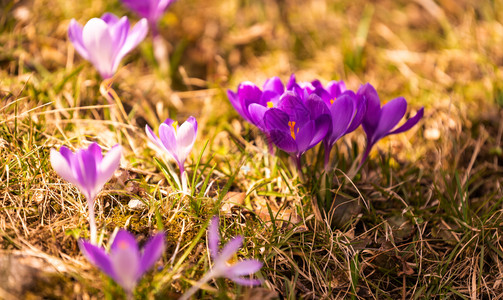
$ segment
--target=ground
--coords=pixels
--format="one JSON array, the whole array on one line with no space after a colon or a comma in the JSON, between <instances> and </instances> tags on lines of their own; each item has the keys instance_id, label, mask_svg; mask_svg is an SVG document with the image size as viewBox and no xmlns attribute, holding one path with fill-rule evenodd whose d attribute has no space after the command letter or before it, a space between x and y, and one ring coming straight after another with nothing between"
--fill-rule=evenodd
<instances>
[{"instance_id":1,"label":"ground","mask_svg":"<svg viewBox=\"0 0 503 300\"><path fill-rule=\"evenodd\" d=\"M503 1L435 0L394 1L270 0L178 0L161 19L159 27L169 55L169 67L165 70L155 59L150 35L124 59L112 85L125 109L121 112L100 94L101 79L93 66L78 55L66 35L72 17L82 24L107 12L129 16L134 24L139 19L117 1L0 0L4 13L0 15L0 277L0 299L39 298L113 299L124 295L120 288L85 259L78 249L77 238L89 238L86 202L79 190L53 172L49 159L50 149L64 145L74 150L95 141L107 149L119 142L124 148L121 167L97 198L96 216L103 246L118 228L127 228L143 244L153 233L166 231L166 250L155 272L149 272L136 288L136 298L177 298L191 287L211 266L205 238L208 220L218 213L224 242L239 234L246 239L237 259L253 257L265 263L257 277L265 281L261 287L245 288L223 278L211 282L198 293L196 298L373 299L457 298L484 299L500 298L503 293L503 191L502 107L503 103ZM317 200L316 188L323 168L319 162L322 151L316 148L306 156L304 171L307 178L300 178L289 158L279 150L272 155L259 131L241 118L231 106L225 93L245 80L261 85L269 77L278 76L285 82L293 72L299 81L344 80L351 90L367 82L375 86L383 102L402 96L408 100L410 116L424 105L424 119L410 131L381 140L362 169L348 177L366 142L361 129L345 137L334 150L335 171L328 176L331 186L327 210ZM182 196L169 182L168 170L178 171L175 163L149 143L144 130L146 123L155 129L167 116L183 122L191 114L200 123L197 140L187 165L193 196ZM141 204L133 206L130 200L141 200Z\"/></svg>"}]
</instances>

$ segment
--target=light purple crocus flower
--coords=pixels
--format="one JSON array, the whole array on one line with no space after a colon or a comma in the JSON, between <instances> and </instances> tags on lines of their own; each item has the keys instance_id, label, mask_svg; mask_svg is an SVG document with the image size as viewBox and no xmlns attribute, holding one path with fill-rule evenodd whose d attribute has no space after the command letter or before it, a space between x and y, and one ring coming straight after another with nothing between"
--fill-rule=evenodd
<instances>
[{"instance_id":1,"label":"light purple crocus flower","mask_svg":"<svg viewBox=\"0 0 503 300\"><path fill-rule=\"evenodd\" d=\"M79 246L83 254L91 263L99 268L104 273L110 277L125 290L128 298L132 299L132 293L138 281L155 263L162 255L164 251L164 233L160 233L156 235L147 242L143 249L143 253L140 253L138 245L133 235L125 230L120 230L117 234L111 246L110 252L108 255L104 249L84 240L79 240Z\"/></svg>"},{"instance_id":2,"label":"light purple crocus flower","mask_svg":"<svg viewBox=\"0 0 503 300\"><path fill-rule=\"evenodd\" d=\"M114 75L123 57L140 43L145 37L148 31L147 19L141 19L134 27L130 28L130 22L126 16L119 18L110 13L106 13L100 18L91 18L83 28L75 19L71 19L68 31L69 38L78 53L85 59L92 63L101 75L103 79L109 79Z\"/></svg>"},{"instance_id":3,"label":"light purple crocus flower","mask_svg":"<svg viewBox=\"0 0 503 300\"><path fill-rule=\"evenodd\" d=\"M220 250L220 237L218 225L219 224L219 220L218 216L214 216L210 221L208 229L208 239L207 241L210 255L213 261L213 266L210 271L203 276L199 281L180 298L180 300L184 300L188 299L204 284L213 278L224 277L229 279L240 285L249 286L259 285L263 282L258 279L252 279L243 277L243 276L252 274L260 270L264 263L254 259L245 259L233 264L229 264L229 260L234 257L243 244L243 236L238 236L233 238Z\"/></svg>"},{"instance_id":4,"label":"light purple crocus flower","mask_svg":"<svg viewBox=\"0 0 503 300\"><path fill-rule=\"evenodd\" d=\"M357 93L358 96L365 97L367 102L367 110L362 125L367 137L367 145L360 166L366 160L372 147L381 139L389 135L403 132L408 130L418 123L423 116L424 112L424 106L417 112L415 116L410 118L401 126L395 129L393 128L398 124L405 114L407 109L407 101L402 97L397 98L390 101L381 107L379 97L377 92L373 86L368 83L362 86L361 86Z\"/></svg>"},{"instance_id":5,"label":"light purple crocus flower","mask_svg":"<svg viewBox=\"0 0 503 300\"><path fill-rule=\"evenodd\" d=\"M315 94L311 94L305 102L294 92L288 91L281 97L277 108L270 108L264 115L264 121L267 132L274 144L284 151L292 155L296 162L299 170L301 169L300 158L302 154L316 145L325 137L331 126L330 113L327 107L321 98Z\"/></svg>"},{"instance_id":6,"label":"light purple crocus flower","mask_svg":"<svg viewBox=\"0 0 503 300\"><path fill-rule=\"evenodd\" d=\"M50 158L51 164L56 173L64 179L77 186L86 197L88 204L90 222L91 240L95 244L97 235L94 214L94 202L97 195L104 185L112 176L115 171L119 166L120 162L122 147L118 144L111 148L105 157L102 156L102 149L97 143L93 143L86 149L81 149L74 153L63 145L59 152L54 149L50 149Z\"/></svg>"},{"instance_id":7,"label":"light purple crocus flower","mask_svg":"<svg viewBox=\"0 0 503 300\"><path fill-rule=\"evenodd\" d=\"M162 123L159 128L159 137L157 137L150 127L146 124L146 133L150 140L161 149L165 150L177 163L179 167L181 175L182 188L184 192L188 191L187 186L187 182L184 165L185 161L193 147L197 134L197 122L195 118L191 116L180 127L177 122L169 118Z\"/></svg>"},{"instance_id":8,"label":"light purple crocus flower","mask_svg":"<svg viewBox=\"0 0 503 300\"><path fill-rule=\"evenodd\" d=\"M122 0L122 1L126 7L133 11L141 17L147 19L149 25L154 32L155 36L157 33L157 24L160 19L169 6L177 0Z\"/></svg>"}]
</instances>

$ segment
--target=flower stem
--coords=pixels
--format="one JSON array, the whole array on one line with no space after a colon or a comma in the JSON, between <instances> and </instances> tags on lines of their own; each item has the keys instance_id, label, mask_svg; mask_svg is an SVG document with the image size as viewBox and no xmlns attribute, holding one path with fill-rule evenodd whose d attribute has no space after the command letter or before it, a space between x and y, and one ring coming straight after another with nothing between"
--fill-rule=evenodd
<instances>
[{"instance_id":1,"label":"flower stem","mask_svg":"<svg viewBox=\"0 0 503 300\"><path fill-rule=\"evenodd\" d=\"M181 300L186 300L188 299L194 294L207 282L212 278L215 277L214 271L213 269L207 273L194 285L178 299Z\"/></svg>"},{"instance_id":2,"label":"flower stem","mask_svg":"<svg viewBox=\"0 0 503 300\"><path fill-rule=\"evenodd\" d=\"M94 212L94 198L93 201L88 201L89 218L90 224L90 229L91 243L95 245L97 244L97 229Z\"/></svg>"},{"instance_id":3,"label":"flower stem","mask_svg":"<svg viewBox=\"0 0 503 300\"><path fill-rule=\"evenodd\" d=\"M332 146L327 143L324 143L324 168L327 173L330 169L330 165L329 167L330 161L330 154L332 147Z\"/></svg>"},{"instance_id":4,"label":"flower stem","mask_svg":"<svg viewBox=\"0 0 503 300\"><path fill-rule=\"evenodd\" d=\"M187 175L184 168L183 164L179 166L180 172L180 177L181 181L182 189L183 192L188 194L187 176Z\"/></svg>"}]
</instances>

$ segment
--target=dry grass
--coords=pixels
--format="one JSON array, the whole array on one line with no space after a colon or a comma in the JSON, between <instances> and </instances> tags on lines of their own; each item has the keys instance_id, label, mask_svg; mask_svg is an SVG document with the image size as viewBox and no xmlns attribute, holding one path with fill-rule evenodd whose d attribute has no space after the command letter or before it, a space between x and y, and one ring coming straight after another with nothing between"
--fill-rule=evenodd
<instances>
[{"instance_id":1,"label":"dry grass","mask_svg":"<svg viewBox=\"0 0 503 300\"><path fill-rule=\"evenodd\" d=\"M167 231L167 249L159 271L149 273L136 292L137 298L176 298L189 288L209 267L204 234L208 218L218 212L225 216L221 228L224 240L241 233L246 237L242 257L254 257L266 263L259 276L265 280L263 288L246 289L218 279L199 294L200 298L237 298L250 299L280 296L288 299L349 298L390 299L442 298L497 299L503 294L502 136L503 72L503 2L494 1L417 0L413 1L243 0L195 1L179 0L161 21L161 33L169 43L170 71L167 75L156 66L149 37L126 59L113 84L127 112L127 118L113 119L116 108L108 106L99 91L100 80L93 67L78 56L65 35L71 17L82 23L109 10L119 15L127 13L119 2L38 0L19 1L0 1L5 13L0 14L0 276L0 298L62 298L97 299L123 296L119 288L87 263L78 250L77 237L88 237L85 201L76 188L56 176L49 163L49 148L63 145L78 148L95 141L106 148L120 142L126 150L120 170L100 195L97 205L97 221L105 246L114 230L124 227L136 234L141 243L157 230ZM238 83L247 79L260 84L268 77L279 76L286 80L292 71L302 81L344 79L353 90L366 81L375 85L383 100L404 95L413 110L426 105L424 121L410 132L381 141L358 176L350 183L344 175L364 144L363 132L356 132L338 145L338 170L334 175L338 193L335 214L328 217L312 208L313 196L308 186L302 185L282 154L271 157L257 131L241 120L226 100L225 88L235 89ZM145 124L155 127L168 116L182 120L192 114L198 119L200 131L190 162L189 175L197 177L194 197L183 198L171 188L154 157L164 161L150 146L143 131ZM141 199L146 206L137 211L128 206L130 199ZM229 202L225 197L229 190L240 196Z\"/></svg>"}]
</instances>

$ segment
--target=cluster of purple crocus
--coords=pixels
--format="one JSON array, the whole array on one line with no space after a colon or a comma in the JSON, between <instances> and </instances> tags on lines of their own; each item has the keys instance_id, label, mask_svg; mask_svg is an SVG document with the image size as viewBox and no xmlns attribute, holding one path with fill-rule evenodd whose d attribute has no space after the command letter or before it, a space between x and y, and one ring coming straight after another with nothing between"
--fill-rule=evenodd
<instances>
[{"instance_id":1,"label":"cluster of purple crocus","mask_svg":"<svg viewBox=\"0 0 503 300\"><path fill-rule=\"evenodd\" d=\"M360 166L365 162L373 146L381 139L389 135L403 132L414 126L423 116L424 108L420 109L415 116L409 119L401 126L395 128L407 111L407 101L402 97L392 100L381 107L380 99L374 87L368 83L362 86L355 92L347 89L343 81L331 81L325 87L318 79L308 83L297 82L293 74L285 87L278 77L274 77L267 80L262 89L250 82L242 82L238 87L237 92L228 89L228 98L235 109L243 118L254 125L262 131L268 140L293 157L299 169L301 168L301 156L307 151L323 141L325 152L325 169L330 170L330 152L336 142L345 135L354 131L361 125L366 133L367 141L367 146L361 159Z\"/></svg>"}]
</instances>

